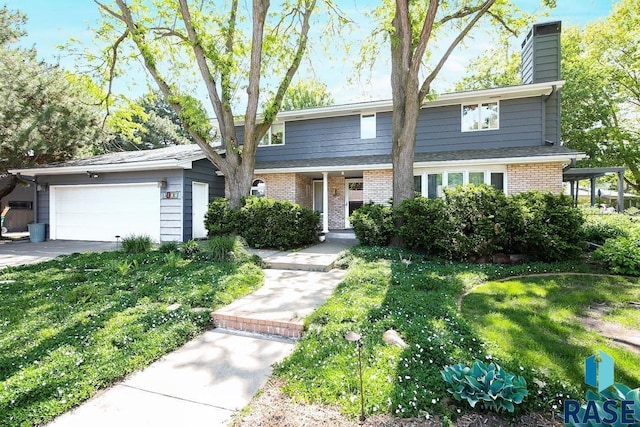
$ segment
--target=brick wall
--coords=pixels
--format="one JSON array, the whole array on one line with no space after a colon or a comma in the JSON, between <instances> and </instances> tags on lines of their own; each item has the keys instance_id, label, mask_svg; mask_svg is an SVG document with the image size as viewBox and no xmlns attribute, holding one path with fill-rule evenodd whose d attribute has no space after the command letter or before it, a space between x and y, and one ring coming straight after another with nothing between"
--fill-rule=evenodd
<instances>
[{"instance_id":1,"label":"brick wall","mask_svg":"<svg viewBox=\"0 0 640 427\"><path fill-rule=\"evenodd\" d=\"M342 176L328 177L329 199L329 229L345 229L345 178Z\"/></svg>"},{"instance_id":2,"label":"brick wall","mask_svg":"<svg viewBox=\"0 0 640 427\"><path fill-rule=\"evenodd\" d=\"M312 209L312 178L303 175L291 173L279 173L277 174L255 175L254 180L259 179L265 182L265 196L277 200L285 200L293 202Z\"/></svg>"},{"instance_id":3,"label":"brick wall","mask_svg":"<svg viewBox=\"0 0 640 427\"><path fill-rule=\"evenodd\" d=\"M372 170L363 172L363 200L365 204L371 201L378 204L387 204L392 197L393 191L392 183L393 177L392 170Z\"/></svg>"},{"instance_id":4,"label":"brick wall","mask_svg":"<svg viewBox=\"0 0 640 427\"><path fill-rule=\"evenodd\" d=\"M562 163L546 163L542 164L513 164L507 166L508 185L508 194L515 194L531 190L545 191L549 191L555 194L559 194L563 191L562 180Z\"/></svg>"}]
</instances>

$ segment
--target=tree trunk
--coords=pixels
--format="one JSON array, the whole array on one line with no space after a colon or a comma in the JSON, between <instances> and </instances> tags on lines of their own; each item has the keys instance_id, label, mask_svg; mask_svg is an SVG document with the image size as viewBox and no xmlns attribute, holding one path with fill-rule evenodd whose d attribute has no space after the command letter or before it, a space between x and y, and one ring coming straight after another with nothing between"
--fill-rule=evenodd
<instances>
[{"instance_id":1,"label":"tree trunk","mask_svg":"<svg viewBox=\"0 0 640 427\"><path fill-rule=\"evenodd\" d=\"M0 201L14 190L16 186L18 181L17 176L13 175L10 175L10 178L7 184L6 184L1 188L0 189ZM0 240L2 237L2 230L0 226Z\"/></svg>"}]
</instances>

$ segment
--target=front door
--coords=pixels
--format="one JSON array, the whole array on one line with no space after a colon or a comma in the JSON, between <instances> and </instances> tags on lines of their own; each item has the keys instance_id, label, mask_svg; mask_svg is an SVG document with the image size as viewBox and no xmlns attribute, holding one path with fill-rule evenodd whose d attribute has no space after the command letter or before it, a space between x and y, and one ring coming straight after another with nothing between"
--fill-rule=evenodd
<instances>
[{"instance_id":1,"label":"front door","mask_svg":"<svg viewBox=\"0 0 640 427\"><path fill-rule=\"evenodd\" d=\"M208 205L209 187L208 183L194 182L192 184L192 238L203 238L207 237L207 230L205 226L205 216L207 212Z\"/></svg>"},{"instance_id":2,"label":"front door","mask_svg":"<svg viewBox=\"0 0 640 427\"><path fill-rule=\"evenodd\" d=\"M349 221L349 218L354 211L359 208L363 206L363 179L346 179L345 182L345 220L346 228L352 228L352 227Z\"/></svg>"}]
</instances>

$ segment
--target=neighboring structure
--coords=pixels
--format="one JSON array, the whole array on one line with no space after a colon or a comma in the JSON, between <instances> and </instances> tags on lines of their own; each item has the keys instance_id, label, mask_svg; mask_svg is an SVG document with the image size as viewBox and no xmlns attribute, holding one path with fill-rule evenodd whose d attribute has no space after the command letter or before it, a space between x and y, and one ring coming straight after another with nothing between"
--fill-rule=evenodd
<instances>
[{"instance_id":1,"label":"neighboring structure","mask_svg":"<svg viewBox=\"0 0 640 427\"><path fill-rule=\"evenodd\" d=\"M115 153L36 168L10 170L32 181L36 196L33 202L34 222L47 223L49 239L115 241L117 236L123 237L133 234L146 234L156 241L182 241L206 236L204 225L204 216L211 198L224 195L224 178L217 176L212 166L197 145L183 145L154 150Z\"/></svg>"},{"instance_id":2,"label":"neighboring structure","mask_svg":"<svg viewBox=\"0 0 640 427\"><path fill-rule=\"evenodd\" d=\"M27 230L27 224L33 222L34 214L33 207L34 193L34 189L29 182L21 181L10 194L2 199L0 205L0 212L4 211L6 207L9 207L4 223L4 227L10 232L22 232ZM0 189L4 186L5 182L8 182L8 178L0 178Z\"/></svg>"},{"instance_id":3,"label":"neighboring structure","mask_svg":"<svg viewBox=\"0 0 640 427\"><path fill-rule=\"evenodd\" d=\"M440 197L444 187L468 183L493 185L509 194L530 190L562 192L563 168L585 155L560 146L560 114L559 91L563 84L560 78L560 22L534 25L523 45L522 61L523 85L445 94L425 103L418 123L414 170L416 190L426 197ZM380 101L282 112L257 150L254 193L278 199L286 199L323 212L323 230L349 228L349 214L365 202L387 203L392 196L391 133L392 101ZM240 139L243 135L243 127L238 127Z\"/></svg>"}]
</instances>

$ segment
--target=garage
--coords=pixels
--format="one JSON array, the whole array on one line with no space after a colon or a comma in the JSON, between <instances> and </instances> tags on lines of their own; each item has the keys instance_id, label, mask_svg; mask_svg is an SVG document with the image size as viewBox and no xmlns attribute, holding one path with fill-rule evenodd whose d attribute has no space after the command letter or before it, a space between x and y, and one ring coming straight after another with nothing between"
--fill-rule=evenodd
<instances>
[{"instance_id":1,"label":"garage","mask_svg":"<svg viewBox=\"0 0 640 427\"><path fill-rule=\"evenodd\" d=\"M50 226L49 233L51 239L72 240L116 241L116 236L139 235L149 235L155 242L160 241L160 190L156 182L151 183L81 185L54 185L50 187L50 201L49 210Z\"/></svg>"}]
</instances>

